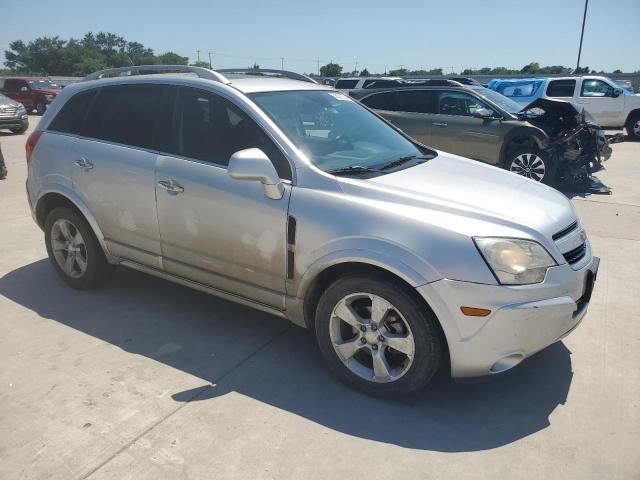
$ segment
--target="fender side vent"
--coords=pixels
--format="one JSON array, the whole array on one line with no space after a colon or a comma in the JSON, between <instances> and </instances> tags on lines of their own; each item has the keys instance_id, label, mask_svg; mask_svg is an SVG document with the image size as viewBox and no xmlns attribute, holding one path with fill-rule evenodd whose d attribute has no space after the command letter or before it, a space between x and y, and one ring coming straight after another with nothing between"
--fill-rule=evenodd
<instances>
[{"instance_id":1,"label":"fender side vent","mask_svg":"<svg viewBox=\"0 0 640 480\"><path fill-rule=\"evenodd\" d=\"M295 262L294 255L295 255L293 251L288 249L287 254L287 278L289 279L293 279L294 277L294 271L295 267L294 262Z\"/></svg>"},{"instance_id":2,"label":"fender side vent","mask_svg":"<svg viewBox=\"0 0 640 480\"><path fill-rule=\"evenodd\" d=\"M291 216L288 216L287 240L288 245L295 245L296 237L296 229L297 223L295 217Z\"/></svg>"}]
</instances>

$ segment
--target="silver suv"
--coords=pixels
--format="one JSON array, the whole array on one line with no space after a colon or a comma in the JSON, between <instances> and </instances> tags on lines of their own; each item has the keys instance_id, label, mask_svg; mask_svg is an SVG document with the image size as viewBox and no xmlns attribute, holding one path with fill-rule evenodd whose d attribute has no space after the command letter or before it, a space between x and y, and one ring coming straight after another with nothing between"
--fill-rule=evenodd
<instances>
[{"instance_id":1,"label":"silver suv","mask_svg":"<svg viewBox=\"0 0 640 480\"><path fill-rule=\"evenodd\" d=\"M571 203L561 193L527 178L422 146L345 94L287 72L219 72L193 67L146 67L142 76L140 67L95 73L86 81L65 88L27 141L28 196L35 221L44 231L47 250L53 267L69 286L86 290L106 280L113 265L123 265L277 315L315 330L319 346L328 365L338 376L367 393L386 397L406 394L423 387L442 366L455 378L498 374L563 337L576 327L586 313L599 265ZM164 68L175 73L157 75Z\"/></svg>"}]
</instances>

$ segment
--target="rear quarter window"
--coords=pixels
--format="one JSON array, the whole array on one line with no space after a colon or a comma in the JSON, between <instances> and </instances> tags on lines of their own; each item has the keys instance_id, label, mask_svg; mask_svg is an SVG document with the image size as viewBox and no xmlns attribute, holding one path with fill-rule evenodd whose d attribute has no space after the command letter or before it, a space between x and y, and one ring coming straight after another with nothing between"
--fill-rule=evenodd
<instances>
[{"instance_id":1,"label":"rear quarter window","mask_svg":"<svg viewBox=\"0 0 640 480\"><path fill-rule=\"evenodd\" d=\"M576 82L575 80L551 80L547 86L546 95L549 97L573 97L575 88Z\"/></svg>"},{"instance_id":2,"label":"rear quarter window","mask_svg":"<svg viewBox=\"0 0 640 480\"><path fill-rule=\"evenodd\" d=\"M340 89L348 89L355 88L358 82L358 80L338 80L336 83L335 88Z\"/></svg>"},{"instance_id":3,"label":"rear quarter window","mask_svg":"<svg viewBox=\"0 0 640 480\"><path fill-rule=\"evenodd\" d=\"M79 92L66 102L50 124L48 130L62 133L75 134L80 134L82 130L89 109L97 94L97 90Z\"/></svg>"}]
</instances>

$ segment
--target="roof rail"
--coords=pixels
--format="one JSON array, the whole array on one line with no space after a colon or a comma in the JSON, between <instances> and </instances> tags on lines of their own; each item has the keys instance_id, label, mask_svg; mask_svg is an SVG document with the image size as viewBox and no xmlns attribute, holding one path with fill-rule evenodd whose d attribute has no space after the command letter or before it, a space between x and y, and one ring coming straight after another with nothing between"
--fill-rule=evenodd
<instances>
[{"instance_id":1,"label":"roof rail","mask_svg":"<svg viewBox=\"0 0 640 480\"><path fill-rule=\"evenodd\" d=\"M283 76L290 79L312 83L318 83L317 81L305 75L289 71L273 69L268 69L238 68L231 68L227 69L221 69L216 71L220 73L231 74L241 74L261 76L276 75Z\"/></svg>"},{"instance_id":2,"label":"roof rail","mask_svg":"<svg viewBox=\"0 0 640 480\"><path fill-rule=\"evenodd\" d=\"M230 82L225 76L213 70L201 67L178 65L140 65L133 66L105 69L90 74L84 77L83 81L93 80L111 77L141 75L171 73L192 73L202 78L220 82L228 85Z\"/></svg>"}]
</instances>

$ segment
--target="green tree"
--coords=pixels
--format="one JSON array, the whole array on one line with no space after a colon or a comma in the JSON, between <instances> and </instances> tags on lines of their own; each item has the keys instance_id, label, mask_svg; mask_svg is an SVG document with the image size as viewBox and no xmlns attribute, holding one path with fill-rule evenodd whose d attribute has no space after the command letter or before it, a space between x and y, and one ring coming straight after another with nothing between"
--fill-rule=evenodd
<instances>
[{"instance_id":1,"label":"green tree","mask_svg":"<svg viewBox=\"0 0 640 480\"><path fill-rule=\"evenodd\" d=\"M343 67L333 62L329 62L329 63L325 65L320 68L320 75L324 77L337 77L342 75Z\"/></svg>"},{"instance_id":2,"label":"green tree","mask_svg":"<svg viewBox=\"0 0 640 480\"><path fill-rule=\"evenodd\" d=\"M409 72L406 68L398 68L400 69L391 70L388 72L388 76L407 76Z\"/></svg>"},{"instance_id":3,"label":"green tree","mask_svg":"<svg viewBox=\"0 0 640 480\"><path fill-rule=\"evenodd\" d=\"M365 68L360 72L359 76L362 77L366 77L371 76L371 75L367 68Z\"/></svg>"},{"instance_id":4,"label":"green tree","mask_svg":"<svg viewBox=\"0 0 640 480\"><path fill-rule=\"evenodd\" d=\"M612 73L615 74L619 74L624 73L619 69L614 70Z\"/></svg>"},{"instance_id":5,"label":"green tree","mask_svg":"<svg viewBox=\"0 0 640 480\"><path fill-rule=\"evenodd\" d=\"M204 61L196 61L189 65L197 67L210 68L210 66L208 62Z\"/></svg>"},{"instance_id":6,"label":"green tree","mask_svg":"<svg viewBox=\"0 0 640 480\"><path fill-rule=\"evenodd\" d=\"M521 70L521 73L532 74L538 73L540 69L540 67L539 63L535 62L531 62L523 67Z\"/></svg>"},{"instance_id":7,"label":"green tree","mask_svg":"<svg viewBox=\"0 0 640 480\"><path fill-rule=\"evenodd\" d=\"M156 57L156 63L163 65L188 65L188 57L183 57L173 52L167 52Z\"/></svg>"}]
</instances>

